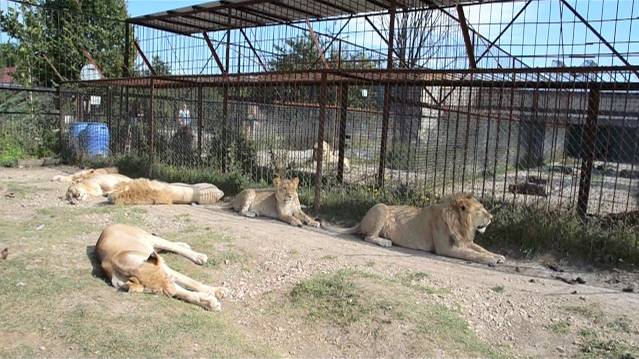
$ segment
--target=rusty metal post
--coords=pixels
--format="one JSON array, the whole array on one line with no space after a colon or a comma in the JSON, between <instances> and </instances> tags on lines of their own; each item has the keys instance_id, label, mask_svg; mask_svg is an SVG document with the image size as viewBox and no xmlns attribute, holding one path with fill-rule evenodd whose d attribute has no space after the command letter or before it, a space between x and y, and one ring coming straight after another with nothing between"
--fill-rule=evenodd
<instances>
[{"instance_id":1,"label":"rusty metal post","mask_svg":"<svg viewBox=\"0 0 639 359\"><path fill-rule=\"evenodd\" d=\"M314 208L316 211L320 209L321 201L322 174L323 154L323 150L324 132L326 112L327 92L327 72L323 71L321 75L320 91L319 96L319 112L318 133L316 157L315 191Z\"/></svg>"},{"instance_id":2,"label":"rusty metal post","mask_svg":"<svg viewBox=\"0 0 639 359\"><path fill-rule=\"evenodd\" d=\"M224 152L222 160L222 169L225 174L228 170L229 155L228 148L228 129L229 125L228 106L228 97L229 87L227 83L223 86L223 110L222 108L224 122L222 128L222 147L225 152ZM225 65L225 69L229 69L230 59L230 30L227 30L226 37ZM224 73L228 76L228 71Z\"/></svg>"},{"instance_id":3,"label":"rusty metal post","mask_svg":"<svg viewBox=\"0 0 639 359\"><path fill-rule=\"evenodd\" d=\"M152 177L153 166L155 158L155 139L154 108L154 80L155 79L151 78L150 83L149 106L149 150L150 156L149 177Z\"/></svg>"},{"instance_id":4,"label":"rusty metal post","mask_svg":"<svg viewBox=\"0 0 639 359\"><path fill-rule=\"evenodd\" d=\"M348 85L341 85L339 89L340 109L339 122L338 155L337 180L339 183L343 183L344 161L345 155L346 125L347 119L348 97Z\"/></svg>"},{"instance_id":5,"label":"rusty metal post","mask_svg":"<svg viewBox=\"0 0 639 359\"><path fill-rule=\"evenodd\" d=\"M384 179L386 162L386 152L388 132L390 111L390 104L391 88L388 84L384 84L384 93L382 132L380 143L380 157L377 183L378 187L383 187L384 183ZM390 15L388 41L387 64L387 69L393 69L394 36L395 26L396 4L394 0L392 0L390 10L389 8Z\"/></svg>"},{"instance_id":6,"label":"rusty metal post","mask_svg":"<svg viewBox=\"0 0 639 359\"><path fill-rule=\"evenodd\" d=\"M582 165L580 175L577 209L579 216L584 218L587 212L593 165L594 160L598 121L598 117L600 100L600 90L597 88L592 88L589 90L588 103L588 111L586 119L586 123L582 131L581 150Z\"/></svg>"},{"instance_id":7,"label":"rusty metal post","mask_svg":"<svg viewBox=\"0 0 639 359\"><path fill-rule=\"evenodd\" d=\"M197 93L198 99L198 124L197 135L198 137L197 142L198 160L198 164L201 164L202 158L202 141L203 119L203 92L202 85L199 85Z\"/></svg>"},{"instance_id":8,"label":"rusty metal post","mask_svg":"<svg viewBox=\"0 0 639 359\"><path fill-rule=\"evenodd\" d=\"M63 86L59 85L57 87L58 102L59 112L59 134L60 146L64 146L64 123L63 102L63 95L61 87Z\"/></svg>"},{"instance_id":9,"label":"rusty metal post","mask_svg":"<svg viewBox=\"0 0 639 359\"><path fill-rule=\"evenodd\" d=\"M111 87L107 87L107 92L106 107L107 105L106 113L108 130L110 135L109 138L109 152L112 152L113 134L114 133L112 125L112 111L113 95L111 89Z\"/></svg>"},{"instance_id":10,"label":"rusty metal post","mask_svg":"<svg viewBox=\"0 0 639 359\"><path fill-rule=\"evenodd\" d=\"M130 51L131 44L130 43L130 27L131 25L127 22L124 23L125 28L124 51L124 60L122 72L123 77L129 77Z\"/></svg>"}]
</instances>

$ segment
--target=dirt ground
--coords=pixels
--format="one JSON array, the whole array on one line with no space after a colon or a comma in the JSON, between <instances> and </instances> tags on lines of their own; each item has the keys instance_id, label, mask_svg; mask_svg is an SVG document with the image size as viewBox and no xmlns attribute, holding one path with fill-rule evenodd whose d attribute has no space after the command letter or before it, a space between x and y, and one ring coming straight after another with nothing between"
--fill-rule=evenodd
<instances>
[{"instance_id":1,"label":"dirt ground","mask_svg":"<svg viewBox=\"0 0 639 359\"><path fill-rule=\"evenodd\" d=\"M273 220L244 218L217 206L152 206L114 207L97 198L73 207L62 200L68 184L49 181L53 176L75 170L71 167L62 167L0 170L0 248L9 247L9 258L0 261L0 357L136 356L315 357L604 357L630 358L639 356L639 273L616 270L601 272L563 268L557 273L534 261L508 261L504 266L492 268L399 248L384 249L349 236L337 237L318 230L297 228ZM209 255L209 263L200 267L172 254L163 255L171 266L210 285L227 285L232 295L223 301L223 312L208 312L189 304L157 296L120 293L108 285L94 267L93 248L102 228L114 222L134 224L170 240L180 240ZM569 284L552 277L557 276L570 280L580 277L586 284Z\"/></svg>"}]
</instances>

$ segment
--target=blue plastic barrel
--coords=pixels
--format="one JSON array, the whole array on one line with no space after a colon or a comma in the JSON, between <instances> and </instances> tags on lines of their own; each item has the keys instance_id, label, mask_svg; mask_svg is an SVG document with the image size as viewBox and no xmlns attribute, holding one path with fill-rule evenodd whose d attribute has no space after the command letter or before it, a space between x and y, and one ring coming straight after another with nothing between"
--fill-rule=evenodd
<instances>
[{"instance_id":1,"label":"blue plastic barrel","mask_svg":"<svg viewBox=\"0 0 639 359\"><path fill-rule=\"evenodd\" d=\"M82 151L90 157L103 156L107 156L109 151L109 132L108 127L105 123L91 122L90 121L80 135L80 140Z\"/></svg>"},{"instance_id":2,"label":"blue plastic barrel","mask_svg":"<svg viewBox=\"0 0 639 359\"><path fill-rule=\"evenodd\" d=\"M69 134L69 146L72 151L77 153L81 152L80 141L80 135L85 129L89 123L85 122L75 122L70 125Z\"/></svg>"}]
</instances>

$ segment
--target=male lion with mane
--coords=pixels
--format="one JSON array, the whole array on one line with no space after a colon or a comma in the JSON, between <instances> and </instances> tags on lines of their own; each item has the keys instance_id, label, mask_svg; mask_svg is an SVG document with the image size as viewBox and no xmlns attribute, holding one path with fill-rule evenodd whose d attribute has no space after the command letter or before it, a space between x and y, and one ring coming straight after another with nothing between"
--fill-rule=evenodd
<instances>
[{"instance_id":1,"label":"male lion with mane","mask_svg":"<svg viewBox=\"0 0 639 359\"><path fill-rule=\"evenodd\" d=\"M189 204L193 203L204 204L212 204L217 202L224 196L224 192L213 185L208 183L201 183L192 185L181 183L169 183L153 180L143 179L143 178L120 184L109 195L109 202L117 205L148 204Z\"/></svg>"},{"instance_id":2,"label":"male lion with mane","mask_svg":"<svg viewBox=\"0 0 639 359\"><path fill-rule=\"evenodd\" d=\"M207 310L221 310L220 300L228 293L224 287L211 287L194 280L170 268L156 251L168 251L176 253L185 257L201 266L207 262L207 256L192 250L188 244L168 241L133 226L121 224L116 224L107 227L102 232L96 244L96 252L101 267L113 286L117 289L122 289L132 293L159 293L186 301L200 306Z\"/></svg>"},{"instance_id":3,"label":"male lion with mane","mask_svg":"<svg viewBox=\"0 0 639 359\"><path fill-rule=\"evenodd\" d=\"M439 203L422 208L407 206L391 206L383 204L377 204L370 209L359 224L351 228L341 231L324 226L327 229L340 234L363 234L365 241L389 248L393 244L403 247L432 252L441 255L491 265L504 262L506 257L493 253L474 243L475 231L483 233L491 222L492 216L472 194L463 194L459 193L446 198Z\"/></svg>"},{"instance_id":4,"label":"male lion with mane","mask_svg":"<svg viewBox=\"0 0 639 359\"><path fill-rule=\"evenodd\" d=\"M290 180L286 179L283 180L276 176L273 180L274 190L264 189L247 189L238 194L232 201L231 207L242 215L248 217L264 216L278 219L289 224L300 227L304 224L314 227L319 227L320 224L302 211L297 191L300 180L296 177Z\"/></svg>"}]
</instances>

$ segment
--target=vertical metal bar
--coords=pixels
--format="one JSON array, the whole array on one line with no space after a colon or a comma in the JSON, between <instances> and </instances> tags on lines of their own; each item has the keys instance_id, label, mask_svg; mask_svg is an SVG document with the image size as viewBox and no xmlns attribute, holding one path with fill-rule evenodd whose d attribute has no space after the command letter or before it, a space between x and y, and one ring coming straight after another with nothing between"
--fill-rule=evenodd
<instances>
[{"instance_id":1,"label":"vertical metal bar","mask_svg":"<svg viewBox=\"0 0 639 359\"><path fill-rule=\"evenodd\" d=\"M63 96L61 88L61 85L58 85L57 88L58 101L59 113L59 135L60 145L62 146L64 143L64 123L63 102Z\"/></svg>"},{"instance_id":2,"label":"vertical metal bar","mask_svg":"<svg viewBox=\"0 0 639 359\"><path fill-rule=\"evenodd\" d=\"M151 78L150 83L149 106L149 149L150 157L149 176L152 177L153 165L155 161L155 142L154 105L154 80L155 79Z\"/></svg>"},{"instance_id":3,"label":"vertical metal bar","mask_svg":"<svg viewBox=\"0 0 639 359\"><path fill-rule=\"evenodd\" d=\"M316 158L315 190L314 207L315 210L319 210L321 203L322 170L323 158L323 150L324 132L326 112L327 92L327 73L323 70L321 77L319 100L319 116Z\"/></svg>"},{"instance_id":4,"label":"vertical metal bar","mask_svg":"<svg viewBox=\"0 0 639 359\"><path fill-rule=\"evenodd\" d=\"M476 62L474 54L474 48L470 38L469 33L468 27L463 8L460 4L457 4L456 7L458 14L459 18L459 22L462 32L469 62L470 68L477 68Z\"/></svg>"},{"instance_id":5,"label":"vertical metal bar","mask_svg":"<svg viewBox=\"0 0 639 359\"><path fill-rule=\"evenodd\" d=\"M201 163L202 157L202 134L204 114L203 113L203 93L202 85L199 85L197 93L198 99L197 98L198 104L198 127L197 132L198 140L197 138L198 163Z\"/></svg>"},{"instance_id":6,"label":"vertical metal bar","mask_svg":"<svg viewBox=\"0 0 639 359\"><path fill-rule=\"evenodd\" d=\"M223 119L222 134L222 149L224 152L222 159L222 169L224 173L228 172L229 159L228 144L228 130L229 126L228 105L228 95L229 89L228 84L225 84L223 88L223 102L222 115ZM225 63L225 69L229 69L230 59L230 30L227 30L226 35ZM227 74L229 72L224 72Z\"/></svg>"},{"instance_id":7,"label":"vertical metal bar","mask_svg":"<svg viewBox=\"0 0 639 359\"><path fill-rule=\"evenodd\" d=\"M386 157L386 152L388 132L390 109L390 93L391 89L389 85L385 83L384 88L384 97L382 127L382 133L380 143L380 157L377 183L378 187L383 187L384 183L384 177ZM391 0L391 5L389 9L390 14L389 27L387 61L387 69L393 69L393 57L395 22L396 8L396 4L394 0Z\"/></svg>"},{"instance_id":8,"label":"vertical metal bar","mask_svg":"<svg viewBox=\"0 0 639 359\"><path fill-rule=\"evenodd\" d=\"M587 213L590 188L592 173L593 163L595 152L595 143L597 132L598 115L599 111L600 93L599 88L592 88L589 90L588 103L588 110L585 127L582 132L581 152L582 162L580 177L577 210L579 215L583 218Z\"/></svg>"},{"instance_id":9,"label":"vertical metal bar","mask_svg":"<svg viewBox=\"0 0 639 359\"><path fill-rule=\"evenodd\" d=\"M130 43L130 29L131 25L127 22L125 22L125 32L124 47L125 45L124 52L124 61L123 65L122 72L123 77L129 77L130 51L131 44Z\"/></svg>"},{"instance_id":10,"label":"vertical metal bar","mask_svg":"<svg viewBox=\"0 0 639 359\"><path fill-rule=\"evenodd\" d=\"M112 152L113 134L114 133L112 125L112 105L113 101L111 87L107 87L107 97L106 106L107 106L106 110L107 124L110 135L109 138L109 142L108 147L110 152Z\"/></svg>"},{"instance_id":11,"label":"vertical metal bar","mask_svg":"<svg viewBox=\"0 0 639 359\"><path fill-rule=\"evenodd\" d=\"M347 117L348 99L348 85L341 85L339 89L340 103L339 127L338 150L338 158L337 177L337 181L342 184L343 181L344 164L345 150L346 128Z\"/></svg>"}]
</instances>

